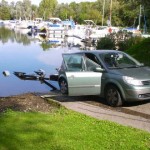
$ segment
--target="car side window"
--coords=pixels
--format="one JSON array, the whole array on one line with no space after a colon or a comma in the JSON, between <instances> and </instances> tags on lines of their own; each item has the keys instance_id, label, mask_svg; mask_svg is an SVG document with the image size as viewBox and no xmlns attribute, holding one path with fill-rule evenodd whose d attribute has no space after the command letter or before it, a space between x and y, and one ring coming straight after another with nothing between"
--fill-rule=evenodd
<instances>
[{"instance_id":1,"label":"car side window","mask_svg":"<svg viewBox=\"0 0 150 150\"><path fill-rule=\"evenodd\" d=\"M93 71L98 67L100 67L99 64L96 63L92 60L86 57L85 60L86 67L86 71Z\"/></svg>"},{"instance_id":2,"label":"car side window","mask_svg":"<svg viewBox=\"0 0 150 150\"><path fill-rule=\"evenodd\" d=\"M83 57L84 56L77 54L73 54L71 55L65 55L63 56L66 67L67 70L70 71L80 71L84 70L85 66L84 68Z\"/></svg>"},{"instance_id":3,"label":"car side window","mask_svg":"<svg viewBox=\"0 0 150 150\"><path fill-rule=\"evenodd\" d=\"M99 67L103 68L102 64L101 63L97 57L98 56L93 55L95 54L89 53L85 53L85 56L89 59L96 63L97 64L99 64Z\"/></svg>"}]
</instances>

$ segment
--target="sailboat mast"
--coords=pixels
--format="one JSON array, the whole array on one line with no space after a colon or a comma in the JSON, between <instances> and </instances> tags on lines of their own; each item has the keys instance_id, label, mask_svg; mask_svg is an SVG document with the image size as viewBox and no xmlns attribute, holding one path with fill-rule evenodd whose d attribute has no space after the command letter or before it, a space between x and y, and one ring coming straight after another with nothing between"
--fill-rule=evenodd
<instances>
[{"instance_id":1,"label":"sailboat mast","mask_svg":"<svg viewBox=\"0 0 150 150\"><path fill-rule=\"evenodd\" d=\"M138 27L140 31L141 21L141 17L142 5L140 5L140 9L139 20L139 27Z\"/></svg>"}]
</instances>

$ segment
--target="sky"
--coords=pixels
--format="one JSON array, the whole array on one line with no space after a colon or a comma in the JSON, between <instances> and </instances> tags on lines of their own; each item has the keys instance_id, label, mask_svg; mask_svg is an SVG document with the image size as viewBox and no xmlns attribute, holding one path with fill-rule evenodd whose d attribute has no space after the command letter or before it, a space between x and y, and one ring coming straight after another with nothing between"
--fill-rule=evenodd
<instances>
[{"instance_id":1,"label":"sky","mask_svg":"<svg viewBox=\"0 0 150 150\"><path fill-rule=\"evenodd\" d=\"M59 4L60 3L66 3L77 2L75 3L84 2L93 2L97 0L57 0ZM31 3L36 5L40 5L38 4L42 1L40 0L31 0ZM10 3L10 2L15 1L13 2L21 1L23 0L5 0Z\"/></svg>"}]
</instances>

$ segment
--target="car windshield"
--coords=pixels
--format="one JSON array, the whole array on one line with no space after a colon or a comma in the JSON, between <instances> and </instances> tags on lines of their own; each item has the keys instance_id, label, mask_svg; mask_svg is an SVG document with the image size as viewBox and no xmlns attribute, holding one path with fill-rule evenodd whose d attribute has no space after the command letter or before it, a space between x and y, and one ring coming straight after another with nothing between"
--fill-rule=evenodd
<instances>
[{"instance_id":1,"label":"car windshield","mask_svg":"<svg viewBox=\"0 0 150 150\"><path fill-rule=\"evenodd\" d=\"M114 69L129 68L139 67L142 66L139 62L127 54L119 52L113 52L109 53L111 52L107 53L107 52L99 55L99 56L107 68Z\"/></svg>"}]
</instances>

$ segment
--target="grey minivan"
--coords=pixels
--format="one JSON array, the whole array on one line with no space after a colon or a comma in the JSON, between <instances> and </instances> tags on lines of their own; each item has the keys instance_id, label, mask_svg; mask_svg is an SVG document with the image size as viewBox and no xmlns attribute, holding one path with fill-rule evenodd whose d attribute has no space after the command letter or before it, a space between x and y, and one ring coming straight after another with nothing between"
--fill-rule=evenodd
<instances>
[{"instance_id":1,"label":"grey minivan","mask_svg":"<svg viewBox=\"0 0 150 150\"><path fill-rule=\"evenodd\" d=\"M93 51L83 51L71 53L67 53L63 54L63 61L61 66L59 70L59 84L62 94L67 94L71 96L92 95L99 95L105 98L107 102L110 106L121 106L124 101L137 101L146 100L150 99L150 67L145 66L127 54L123 52L115 50L95 50Z\"/></svg>"}]
</instances>

